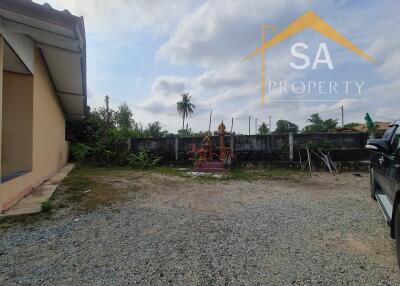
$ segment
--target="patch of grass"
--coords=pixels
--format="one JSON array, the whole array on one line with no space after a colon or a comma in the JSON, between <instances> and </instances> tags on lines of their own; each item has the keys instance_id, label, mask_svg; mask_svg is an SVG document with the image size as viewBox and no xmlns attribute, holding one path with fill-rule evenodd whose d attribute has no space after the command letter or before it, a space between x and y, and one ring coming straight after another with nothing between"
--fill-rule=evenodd
<instances>
[{"instance_id":1,"label":"patch of grass","mask_svg":"<svg viewBox=\"0 0 400 286\"><path fill-rule=\"evenodd\" d=\"M307 172L301 171L302 170L295 169L276 167L265 167L267 168L263 168L256 170L250 170L248 171L254 179L261 178L288 179L309 177L311 175Z\"/></svg>"},{"instance_id":2,"label":"patch of grass","mask_svg":"<svg viewBox=\"0 0 400 286\"><path fill-rule=\"evenodd\" d=\"M180 170L180 168L174 167L173 167L160 166L156 167L151 171L166 175L182 177L187 177L183 174L192 170L190 168L187 168L187 170Z\"/></svg>"},{"instance_id":3,"label":"patch of grass","mask_svg":"<svg viewBox=\"0 0 400 286\"><path fill-rule=\"evenodd\" d=\"M27 225L31 226L35 224L37 222L45 219L49 219L51 217L51 213L49 212L45 213L41 212L42 213L31 214L27 214L15 216L0 217L0 229L5 229L10 228L16 225Z\"/></svg>"},{"instance_id":4,"label":"patch of grass","mask_svg":"<svg viewBox=\"0 0 400 286\"><path fill-rule=\"evenodd\" d=\"M192 171L191 167L186 170L180 170L179 168L171 167L156 167L153 171L161 174L173 176L182 177L193 179L201 181L240 180L248 181L267 178L272 179L290 179L310 177L310 173L295 169L276 167L262 167L249 170L249 169L242 168L238 167L224 173L220 174L224 177L220 178L213 177L211 173L203 176L194 177L186 175L186 173Z\"/></svg>"},{"instance_id":5,"label":"patch of grass","mask_svg":"<svg viewBox=\"0 0 400 286\"><path fill-rule=\"evenodd\" d=\"M80 166L72 171L63 181L56 192L53 199L57 207L62 207L69 206L80 211L91 211L101 206L108 206L125 199L128 193L138 191L139 187L134 182L138 176L138 172L128 167L105 167L97 168L86 166Z\"/></svg>"},{"instance_id":6,"label":"patch of grass","mask_svg":"<svg viewBox=\"0 0 400 286\"><path fill-rule=\"evenodd\" d=\"M54 206L51 201L48 200L48 201L43 202L41 205L41 212L44 213L48 213L52 210Z\"/></svg>"},{"instance_id":7,"label":"patch of grass","mask_svg":"<svg viewBox=\"0 0 400 286\"><path fill-rule=\"evenodd\" d=\"M228 172L228 174L227 179L236 180L241 180L250 181L252 178L251 174L249 171L242 168L235 168Z\"/></svg>"}]
</instances>

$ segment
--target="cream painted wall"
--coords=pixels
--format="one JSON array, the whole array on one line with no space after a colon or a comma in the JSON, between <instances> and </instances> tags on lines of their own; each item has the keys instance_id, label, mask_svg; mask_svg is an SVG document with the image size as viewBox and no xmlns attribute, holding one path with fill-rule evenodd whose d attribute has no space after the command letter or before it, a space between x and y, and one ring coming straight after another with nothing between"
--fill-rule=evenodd
<instances>
[{"instance_id":1,"label":"cream painted wall","mask_svg":"<svg viewBox=\"0 0 400 286\"><path fill-rule=\"evenodd\" d=\"M43 60L38 50L35 50L35 56L33 82L33 170L29 173L4 183L0 185L0 211L10 207L42 182L60 169L66 164L68 156L68 145L65 139L65 119L63 111L57 97Z\"/></svg>"},{"instance_id":2,"label":"cream painted wall","mask_svg":"<svg viewBox=\"0 0 400 286\"><path fill-rule=\"evenodd\" d=\"M2 154L1 161L1 177L17 172L32 170L32 142L33 138L32 134L33 128L33 76L4 71L3 74L2 131L2 141L1 150Z\"/></svg>"}]
</instances>

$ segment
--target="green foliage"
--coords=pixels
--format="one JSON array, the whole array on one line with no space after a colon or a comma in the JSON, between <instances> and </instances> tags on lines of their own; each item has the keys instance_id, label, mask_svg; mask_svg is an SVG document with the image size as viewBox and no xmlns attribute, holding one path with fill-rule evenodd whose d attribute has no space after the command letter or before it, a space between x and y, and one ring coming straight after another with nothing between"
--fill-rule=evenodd
<instances>
[{"instance_id":1,"label":"green foliage","mask_svg":"<svg viewBox=\"0 0 400 286\"><path fill-rule=\"evenodd\" d=\"M311 124L305 127L303 131L305 133L310 133L327 132L337 127L338 121L337 119L333 120L334 119L329 119L325 120L321 119L321 118L318 113L314 113L316 114L312 114L310 119L307 121L311 123Z\"/></svg>"},{"instance_id":2,"label":"green foliage","mask_svg":"<svg viewBox=\"0 0 400 286\"><path fill-rule=\"evenodd\" d=\"M92 165L124 165L128 164L127 140L132 137L140 138L155 137L165 137L169 132L162 129L159 122L149 123L146 129L139 128L133 119L133 113L128 104L124 103L118 107L117 111L107 110L103 107L88 111L85 120L79 121L68 121L68 131L72 130L69 135L71 144L71 158L77 161L88 163Z\"/></svg>"},{"instance_id":3,"label":"green foliage","mask_svg":"<svg viewBox=\"0 0 400 286\"><path fill-rule=\"evenodd\" d=\"M134 168L147 169L152 168L158 165L158 164L161 159L161 157L156 156L148 151L147 150L145 151L141 151L137 153L131 154L129 155L128 160L130 166Z\"/></svg>"},{"instance_id":4,"label":"green foliage","mask_svg":"<svg viewBox=\"0 0 400 286\"><path fill-rule=\"evenodd\" d=\"M89 154L90 154L91 148L84 144L80 143L76 143L72 145L71 146L69 151L71 156L71 157L74 161L81 162L85 162Z\"/></svg>"},{"instance_id":5,"label":"green foliage","mask_svg":"<svg viewBox=\"0 0 400 286\"><path fill-rule=\"evenodd\" d=\"M261 135L267 135L269 132L270 131L266 123L264 122L263 122L258 129L258 133Z\"/></svg>"},{"instance_id":6,"label":"green foliage","mask_svg":"<svg viewBox=\"0 0 400 286\"><path fill-rule=\"evenodd\" d=\"M181 101L178 101L177 104L177 113L182 116L183 122L182 126L182 130L184 129L185 125L185 120L189 115L193 114L194 110L197 107L192 103L191 102L191 96L189 96L189 93L184 93L180 96L182 97Z\"/></svg>"},{"instance_id":7,"label":"green foliage","mask_svg":"<svg viewBox=\"0 0 400 286\"><path fill-rule=\"evenodd\" d=\"M187 128L189 129L184 129L178 130L177 135L179 137L199 137L204 138L206 136L210 136L210 133L207 131L205 131L193 132L191 128Z\"/></svg>"},{"instance_id":8,"label":"green foliage","mask_svg":"<svg viewBox=\"0 0 400 286\"><path fill-rule=\"evenodd\" d=\"M345 128L353 128L359 125L359 123L351 122L353 123L348 123L343 126Z\"/></svg>"},{"instance_id":9,"label":"green foliage","mask_svg":"<svg viewBox=\"0 0 400 286\"><path fill-rule=\"evenodd\" d=\"M190 134L195 137L199 137L203 138L210 135L208 131L200 131L198 132Z\"/></svg>"},{"instance_id":10,"label":"green foliage","mask_svg":"<svg viewBox=\"0 0 400 286\"><path fill-rule=\"evenodd\" d=\"M42 213L46 213L50 212L53 208L54 207L52 203L50 201L46 201L42 203L41 206L41 211Z\"/></svg>"},{"instance_id":11,"label":"green foliage","mask_svg":"<svg viewBox=\"0 0 400 286\"><path fill-rule=\"evenodd\" d=\"M295 133L298 133L298 126L295 124L289 121L285 120L278 120L276 123L276 128L274 132L274 134Z\"/></svg>"},{"instance_id":12,"label":"green foliage","mask_svg":"<svg viewBox=\"0 0 400 286\"><path fill-rule=\"evenodd\" d=\"M127 103L123 103L118 107L118 111L114 114L115 121L119 129L123 129L128 130L132 129L134 125L133 114L132 110L130 108Z\"/></svg>"},{"instance_id":13,"label":"green foliage","mask_svg":"<svg viewBox=\"0 0 400 286\"><path fill-rule=\"evenodd\" d=\"M149 123L148 126L143 132L145 136L143 137L149 137L153 138L160 137L165 137L168 133L169 132L165 130L163 132L161 127L160 122L157 121L153 123Z\"/></svg>"},{"instance_id":14,"label":"green foliage","mask_svg":"<svg viewBox=\"0 0 400 286\"><path fill-rule=\"evenodd\" d=\"M190 128L188 129L184 129L178 130L177 136L180 137L185 137L192 136L193 134L192 130Z\"/></svg>"}]
</instances>

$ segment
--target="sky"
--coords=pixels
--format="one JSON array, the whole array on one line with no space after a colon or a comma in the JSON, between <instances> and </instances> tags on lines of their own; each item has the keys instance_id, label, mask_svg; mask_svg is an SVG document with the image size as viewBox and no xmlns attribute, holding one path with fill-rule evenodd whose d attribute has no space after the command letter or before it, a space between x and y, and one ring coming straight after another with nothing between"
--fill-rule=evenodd
<instances>
[{"instance_id":1,"label":"sky","mask_svg":"<svg viewBox=\"0 0 400 286\"><path fill-rule=\"evenodd\" d=\"M164 129L174 133L182 127L182 120L176 112L176 103L183 92L189 92L196 107L194 114L187 121L193 131L208 130L209 112L213 110L212 130L216 130L222 119L230 130L233 117L233 130L238 133L248 133L250 115L251 134L255 133L256 119L258 125L271 119L273 129L277 120L284 119L304 127L311 114L318 112L323 119L331 118L341 120L341 105L344 110L344 123L362 122L367 111L375 121L389 121L400 118L400 106L398 100L400 84L400 19L397 14L400 9L400 1L392 0L326 0L322 1L302 0L270 0L266 1L240 0L177 0L171 1L163 0L34 0L41 4L47 2L54 8L60 10L68 9L72 14L84 17L86 29L87 51L88 104L93 108L103 106L106 93L110 96L113 110L125 101L132 109L135 121L145 126L150 122L159 121ZM265 58L267 90L265 105L261 105L261 55L243 62L246 56L261 46L261 30L263 25L274 25L279 32L310 9L318 15L357 46L375 59L378 64L373 64L312 30L306 30L267 50ZM287 92L279 88L279 82L286 82L288 87L300 81L306 85L312 82L322 82L323 89L315 89L298 94L295 89ZM302 59L295 57L291 51L296 43L305 43L309 49L297 48L303 54L307 54L310 60L310 66L301 70L294 69L290 63L302 64ZM313 69L313 63L321 43L326 44L333 69L328 64L320 63ZM329 82L336 82L338 93L327 92ZM267 30L266 39L273 37L272 30ZM349 81L347 92L343 81ZM326 60L326 52L318 58ZM362 86L359 92L355 82Z\"/></svg>"}]
</instances>

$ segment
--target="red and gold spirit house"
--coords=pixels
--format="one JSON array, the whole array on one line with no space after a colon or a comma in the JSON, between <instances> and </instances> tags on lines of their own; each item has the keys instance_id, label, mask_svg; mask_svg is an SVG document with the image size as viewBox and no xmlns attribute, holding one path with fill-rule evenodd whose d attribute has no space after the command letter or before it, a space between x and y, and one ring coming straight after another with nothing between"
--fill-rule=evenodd
<instances>
[{"instance_id":1,"label":"red and gold spirit house","mask_svg":"<svg viewBox=\"0 0 400 286\"><path fill-rule=\"evenodd\" d=\"M194 145L192 147L192 159L194 162L194 166L196 171L205 172L218 172L225 171L226 167L230 167L232 161L231 146L226 146L225 142L226 128L222 121L218 128L219 146L215 148L216 153L213 153L213 148L211 140L209 136L207 136L203 139L201 147L198 147Z\"/></svg>"}]
</instances>

